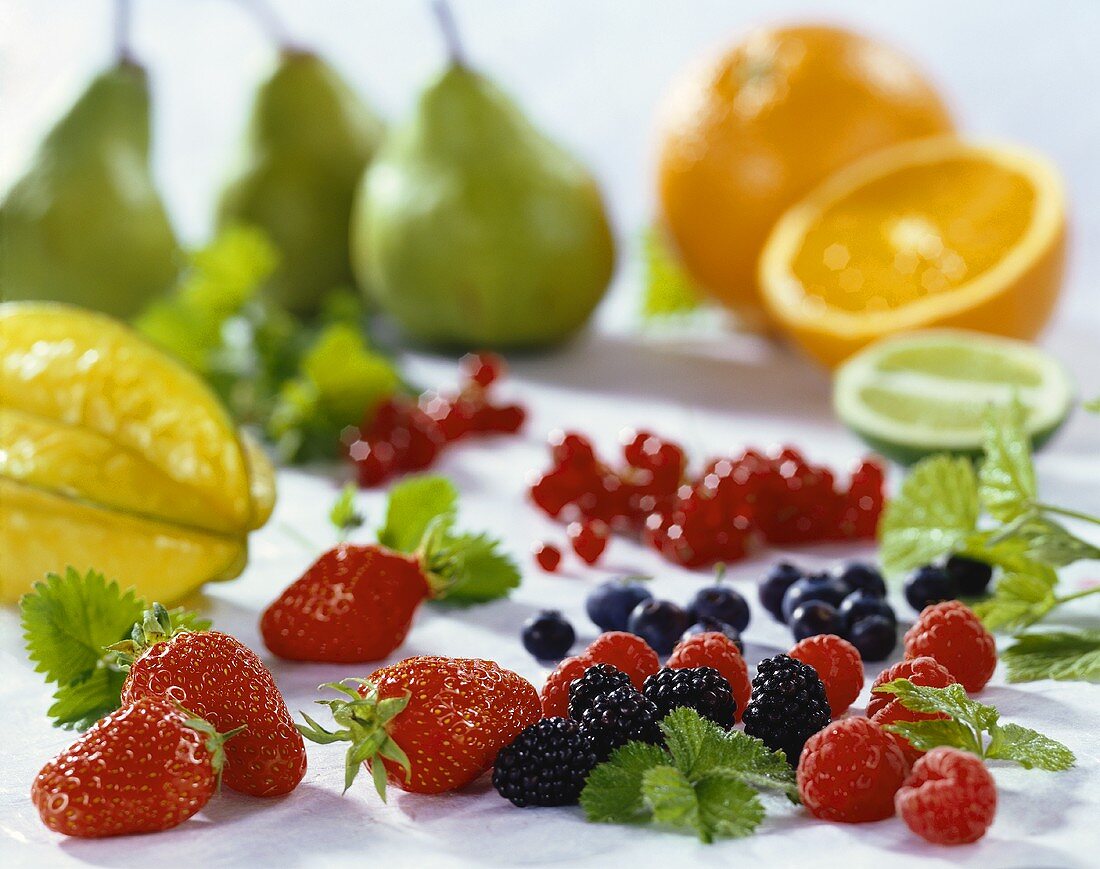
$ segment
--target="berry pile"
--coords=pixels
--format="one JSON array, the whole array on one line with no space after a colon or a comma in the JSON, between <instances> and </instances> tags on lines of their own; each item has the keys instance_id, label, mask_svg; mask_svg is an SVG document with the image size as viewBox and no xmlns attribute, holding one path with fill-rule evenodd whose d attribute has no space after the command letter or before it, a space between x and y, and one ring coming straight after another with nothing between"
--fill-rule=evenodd
<instances>
[{"instance_id":1,"label":"berry pile","mask_svg":"<svg viewBox=\"0 0 1100 869\"><path fill-rule=\"evenodd\" d=\"M355 465L360 486L373 487L398 474L419 471L429 467L447 445L470 436L489 434L513 434L521 428L527 413L519 404L495 404L488 393L504 372L504 360L494 354L480 353L466 355L460 362L463 384L459 392L453 395L430 391L422 393L417 401L404 396L394 396L376 407L361 427L350 427L342 436L348 457Z\"/></svg>"},{"instance_id":2,"label":"berry pile","mask_svg":"<svg viewBox=\"0 0 1100 869\"><path fill-rule=\"evenodd\" d=\"M847 564L830 573L808 574L790 563L782 562L775 565L761 580L758 589L759 601L776 619L789 625L797 642L819 635L832 634L846 638L866 661L880 661L889 656L897 641L897 620L893 609L885 599L886 587L881 574L873 566L857 562Z\"/></svg>"},{"instance_id":3,"label":"berry pile","mask_svg":"<svg viewBox=\"0 0 1100 869\"><path fill-rule=\"evenodd\" d=\"M550 516L568 521L574 548L590 564L599 558L607 531L638 534L669 560L688 568L741 559L763 540L773 545L873 538L883 503L883 470L874 462L864 461L854 470L847 490L838 489L832 470L811 464L791 446L768 455L749 449L737 457L713 459L696 479L686 477L687 459L681 446L646 432L627 431L623 436L623 466L616 468L600 460L589 441L580 434L557 432L550 436L552 467L536 480L529 491L535 504Z\"/></svg>"}]
</instances>

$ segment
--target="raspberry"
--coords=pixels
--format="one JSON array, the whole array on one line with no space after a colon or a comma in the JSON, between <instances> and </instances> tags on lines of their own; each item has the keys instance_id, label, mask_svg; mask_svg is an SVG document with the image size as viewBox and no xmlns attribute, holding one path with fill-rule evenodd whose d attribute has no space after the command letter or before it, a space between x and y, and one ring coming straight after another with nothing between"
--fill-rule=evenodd
<instances>
[{"instance_id":1,"label":"raspberry","mask_svg":"<svg viewBox=\"0 0 1100 869\"><path fill-rule=\"evenodd\" d=\"M927 841L938 844L961 844L975 842L984 835L994 818L997 800L996 788L992 777L981 760L972 754L949 747L936 747L918 760L896 797L897 810L909 828Z\"/></svg>"},{"instance_id":2,"label":"raspberry","mask_svg":"<svg viewBox=\"0 0 1100 869\"><path fill-rule=\"evenodd\" d=\"M932 657L945 667L956 680L969 692L978 692L987 684L995 669L997 658L994 638L983 626L973 611L958 601L946 601L925 608L915 623L905 634L905 657L910 659L925 655Z\"/></svg>"},{"instance_id":3,"label":"raspberry","mask_svg":"<svg viewBox=\"0 0 1100 869\"><path fill-rule=\"evenodd\" d=\"M657 672L659 668L659 662L657 654L643 639L627 632L615 631L602 634L586 649L583 655L590 663L604 663L609 664L627 674L635 688L641 690L647 677Z\"/></svg>"},{"instance_id":4,"label":"raspberry","mask_svg":"<svg viewBox=\"0 0 1100 869\"><path fill-rule=\"evenodd\" d=\"M902 752L887 732L866 718L849 718L831 724L810 737L802 750L797 771L797 781L802 802L813 816L824 820L853 823L881 820L893 815L895 795L905 780L908 766Z\"/></svg>"},{"instance_id":5,"label":"raspberry","mask_svg":"<svg viewBox=\"0 0 1100 869\"><path fill-rule=\"evenodd\" d=\"M862 660L856 648L846 640L833 634L822 634L801 640L789 653L790 657L808 664L815 669L825 686L832 717L836 718L843 714L859 695L865 682Z\"/></svg>"},{"instance_id":6,"label":"raspberry","mask_svg":"<svg viewBox=\"0 0 1100 869\"><path fill-rule=\"evenodd\" d=\"M932 657L922 656L900 662L882 671L875 679L871 687L871 697L866 710L867 717L872 717L894 700L894 695L883 693L876 693L875 689L884 684L899 679L907 679L915 685L940 688L953 684L956 680L946 668Z\"/></svg>"},{"instance_id":7,"label":"raspberry","mask_svg":"<svg viewBox=\"0 0 1100 869\"><path fill-rule=\"evenodd\" d=\"M740 720L751 696L751 686L747 665L735 643L721 632L707 632L692 636L677 645L667 662L667 667L674 669L702 667L713 667L730 683L736 704L737 719Z\"/></svg>"},{"instance_id":8,"label":"raspberry","mask_svg":"<svg viewBox=\"0 0 1100 869\"><path fill-rule=\"evenodd\" d=\"M876 711L871 720L882 726L899 722L934 720L946 720L950 717L943 713L923 713L908 709L899 700L895 699ZM925 753L915 747L904 737L899 734L888 732L894 739L911 765Z\"/></svg>"},{"instance_id":9,"label":"raspberry","mask_svg":"<svg viewBox=\"0 0 1100 869\"><path fill-rule=\"evenodd\" d=\"M541 691L542 704L544 717L568 717L569 686L584 675L586 668L592 663L583 655L563 659L547 679Z\"/></svg>"}]
</instances>

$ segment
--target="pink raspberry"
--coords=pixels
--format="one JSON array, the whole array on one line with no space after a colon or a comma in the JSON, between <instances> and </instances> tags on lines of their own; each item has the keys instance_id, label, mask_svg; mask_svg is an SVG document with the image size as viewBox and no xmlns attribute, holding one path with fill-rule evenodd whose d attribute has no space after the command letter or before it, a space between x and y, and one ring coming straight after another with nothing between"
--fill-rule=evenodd
<instances>
[{"instance_id":1,"label":"pink raspberry","mask_svg":"<svg viewBox=\"0 0 1100 869\"><path fill-rule=\"evenodd\" d=\"M984 627L974 612L959 601L952 600L930 605L924 609L913 626L905 634L905 654L907 659L930 656L940 663L969 692L978 692L987 684L996 667L997 657L994 638Z\"/></svg>"},{"instance_id":2,"label":"pink raspberry","mask_svg":"<svg viewBox=\"0 0 1100 869\"><path fill-rule=\"evenodd\" d=\"M871 697L866 710L867 717L872 717L894 699L894 695L883 693L876 693L875 689L886 683L900 679L907 679L915 685L940 688L945 687L956 682L955 678L939 663L934 658L923 656L899 662L881 672L874 680L871 687Z\"/></svg>"},{"instance_id":3,"label":"pink raspberry","mask_svg":"<svg viewBox=\"0 0 1100 869\"><path fill-rule=\"evenodd\" d=\"M803 639L789 652L789 656L812 666L824 683L832 717L837 718L845 712L860 694L864 683L864 673L862 659L857 649L845 639L831 634L822 634Z\"/></svg>"},{"instance_id":4,"label":"pink raspberry","mask_svg":"<svg viewBox=\"0 0 1100 869\"><path fill-rule=\"evenodd\" d=\"M847 718L830 724L809 738L802 751L797 769L797 781L802 802L813 816L824 820L854 823L880 820L894 815L894 796L905 780L908 766L901 750L891 736L875 723L865 718Z\"/></svg>"},{"instance_id":5,"label":"pink raspberry","mask_svg":"<svg viewBox=\"0 0 1100 869\"><path fill-rule=\"evenodd\" d=\"M750 700L752 688L747 665L735 643L721 632L707 632L689 637L677 645L667 662L667 667L675 669L701 667L713 667L730 683L736 704L736 718L740 720Z\"/></svg>"},{"instance_id":6,"label":"pink raspberry","mask_svg":"<svg viewBox=\"0 0 1100 869\"><path fill-rule=\"evenodd\" d=\"M927 841L938 844L961 844L974 842L981 838L994 820L997 798L996 784L982 761L974 755L957 749L941 746L931 750L918 761L896 796L897 810L909 828Z\"/></svg>"},{"instance_id":7,"label":"pink raspberry","mask_svg":"<svg viewBox=\"0 0 1100 869\"><path fill-rule=\"evenodd\" d=\"M656 673L659 668L659 660L656 652L642 639L633 634L620 631L605 632L591 643L583 654L589 663L603 663L612 665L629 676L635 687L641 691L646 677Z\"/></svg>"}]
</instances>

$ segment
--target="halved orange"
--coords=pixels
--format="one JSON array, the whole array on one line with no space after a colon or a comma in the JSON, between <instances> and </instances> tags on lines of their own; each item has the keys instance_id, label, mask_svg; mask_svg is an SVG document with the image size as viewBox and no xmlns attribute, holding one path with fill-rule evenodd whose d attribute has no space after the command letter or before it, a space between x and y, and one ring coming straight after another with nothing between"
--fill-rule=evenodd
<instances>
[{"instance_id":1,"label":"halved orange","mask_svg":"<svg viewBox=\"0 0 1100 869\"><path fill-rule=\"evenodd\" d=\"M1066 245L1066 210L1063 184L1057 169L1039 154L1012 145L967 143L955 137L939 137L902 144L866 157L833 175L783 215L772 230L758 265L765 300L774 318L808 354L832 367L871 341L888 334L935 326L966 328L1025 340L1036 337L1051 315L1061 287Z\"/></svg>"}]
</instances>

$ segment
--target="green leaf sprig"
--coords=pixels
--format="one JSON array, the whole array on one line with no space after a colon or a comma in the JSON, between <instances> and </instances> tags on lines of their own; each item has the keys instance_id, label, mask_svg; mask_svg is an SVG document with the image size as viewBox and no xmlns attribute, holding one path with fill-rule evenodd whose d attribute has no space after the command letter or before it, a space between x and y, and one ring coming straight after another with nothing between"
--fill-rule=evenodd
<instances>
[{"instance_id":1,"label":"green leaf sprig","mask_svg":"<svg viewBox=\"0 0 1100 869\"><path fill-rule=\"evenodd\" d=\"M965 555L1001 568L1001 574L991 597L975 605L975 610L990 629L1017 629L1036 623L1057 606L1100 591L1094 588L1067 595L1057 594L1057 568L1084 559L1100 559L1100 548L1070 532L1056 517L1067 517L1100 525L1100 517L1042 502L1039 496L1021 405L1014 404L990 407L985 422L984 458L977 473L969 459L939 454L919 462L904 483L898 496L887 505L879 528L881 560L887 573L896 574L951 554Z\"/></svg>"},{"instance_id":2,"label":"green leaf sprig","mask_svg":"<svg viewBox=\"0 0 1100 869\"><path fill-rule=\"evenodd\" d=\"M107 581L101 572L90 570L83 574L69 566L64 575L50 574L21 599L22 628L29 657L48 682L58 685L48 713L57 727L84 730L119 706L120 691L125 680L125 669L108 647L126 639L143 619L147 604L130 590L123 591L116 581ZM210 621L193 612L178 608L165 613L177 629L200 631L210 628Z\"/></svg>"},{"instance_id":3,"label":"green leaf sprig","mask_svg":"<svg viewBox=\"0 0 1100 869\"><path fill-rule=\"evenodd\" d=\"M1010 723L1001 725L997 709L969 698L962 686L955 684L940 688L916 685L907 679L898 679L875 688L876 692L894 695L906 709L923 713L942 713L946 718L908 722L902 721L886 725L886 729L906 738L917 750L926 751L938 746L949 746L970 752L986 760L1002 760L1016 763L1028 769L1035 768L1050 771L1060 771L1072 767L1076 760L1074 753L1064 745L1031 729Z\"/></svg>"},{"instance_id":4,"label":"green leaf sprig","mask_svg":"<svg viewBox=\"0 0 1100 869\"><path fill-rule=\"evenodd\" d=\"M661 723L668 749L635 741L620 748L592 771L579 800L588 820L601 823L640 824L650 823L677 831L694 833L705 844L721 837L734 838L752 834L766 814L757 789L777 790L795 802L799 801L794 772L781 752L773 752L759 740L739 731L725 731L690 708L674 709Z\"/></svg>"}]
</instances>

